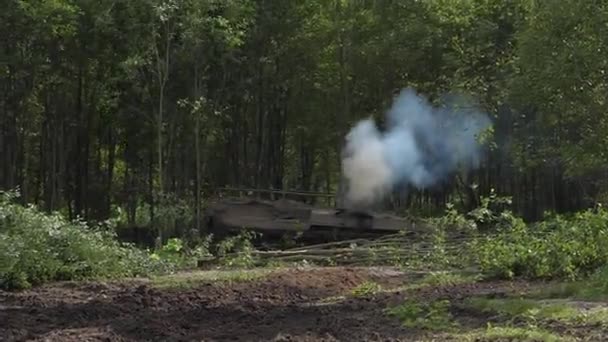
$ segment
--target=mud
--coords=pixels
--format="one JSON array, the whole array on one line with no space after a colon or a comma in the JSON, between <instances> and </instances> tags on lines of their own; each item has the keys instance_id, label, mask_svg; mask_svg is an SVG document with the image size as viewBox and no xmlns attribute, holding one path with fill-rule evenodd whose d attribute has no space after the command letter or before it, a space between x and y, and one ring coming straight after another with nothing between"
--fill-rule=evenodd
<instances>
[{"instance_id":1,"label":"mud","mask_svg":"<svg viewBox=\"0 0 608 342\"><path fill-rule=\"evenodd\" d=\"M157 288L147 280L107 283L60 283L18 293L0 292L0 341L413 341L421 337L420 333L401 326L400 322L382 313L386 307L409 298L425 301L440 298L456 299L482 293L504 293L523 290L526 284L500 282L426 288L409 291L394 291L361 298L349 296L350 290L367 281L374 281L386 288L404 286L415 281L417 276L389 269L369 268L323 268L311 269L280 270L257 280L227 283L215 282L198 284L194 287L183 289ZM327 300L342 296L340 300Z\"/></svg>"}]
</instances>

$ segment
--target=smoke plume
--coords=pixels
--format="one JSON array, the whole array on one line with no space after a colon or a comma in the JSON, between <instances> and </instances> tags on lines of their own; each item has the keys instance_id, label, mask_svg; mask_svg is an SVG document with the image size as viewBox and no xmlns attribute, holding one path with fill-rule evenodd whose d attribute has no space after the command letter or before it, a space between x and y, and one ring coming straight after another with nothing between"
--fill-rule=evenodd
<instances>
[{"instance_id":1,"label":"smoke plume","mask_svg":"<svg viewBox=\"0 0 608 342\"><path fill-rule=\"evenodd\" d=\"M342 170L347 184L345 200L348 207L368 207L380 200L397 186L411 185L417 188L426 188L438 183L459 167L470 169L478 167L481 155L481 146L477 139L478 134L491 125L488 116L467 106L459 106L458 98L449 99L446 107L434 107L424 98L408 87L398 95L392 107L386 114L386 128L382 133L371 119L362 120L353 128L347 136L342 162Z\"/></svg>"}]
</instances>

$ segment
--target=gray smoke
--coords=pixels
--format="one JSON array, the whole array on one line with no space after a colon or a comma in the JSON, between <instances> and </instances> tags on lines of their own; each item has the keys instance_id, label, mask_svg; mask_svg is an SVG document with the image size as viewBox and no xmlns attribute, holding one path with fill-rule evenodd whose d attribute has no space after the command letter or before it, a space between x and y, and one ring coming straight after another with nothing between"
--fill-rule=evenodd
<instances>
[{"instance_id":1,"label":"gray smoke","mask_svg":"<svg viewBox=\"0 0 608 342\"><path fill-rule=\"evenodd\" d=\"M491 125L488 116L468 106L459 105L459 98L449 99L445 108L435 108L424 98L408 87L398 95L392 107L386 114L386 129L382 133L371 119L362 120L348 133L342 161L342 171L347 182L346 197L346 205L350 207L369 207L381 199L397 186L411 185L420 188L426 188L439 182L460 167L470 169L478 167L480 162L482 147L476 137Z\"/></svg>"}]
</instances>

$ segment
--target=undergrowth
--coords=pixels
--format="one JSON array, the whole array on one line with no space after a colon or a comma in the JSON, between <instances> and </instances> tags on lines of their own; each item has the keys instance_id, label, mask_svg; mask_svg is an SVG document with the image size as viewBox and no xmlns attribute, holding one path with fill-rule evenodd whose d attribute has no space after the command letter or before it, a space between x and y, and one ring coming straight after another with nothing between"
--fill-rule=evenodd
<instances>
[{"instance_id":1,"label":"undergrowth","mask_svg":"<svg viewBox=\"0 0 608 342\"><path fill-rule=\"evenodd\" d=\"M170 261L152 258L150 254L127 244L120 243L116 240L113 229L102 225L94 226L81 221L68 221L58 214L45 214L33 206L24 206L13 203L18 194L14 192L1 192L0 197L0 287L6 289L21 289L56 280L76 280L90 278L105 278L139 276L157 272L169 272L175 266Z\"/></svg>"},{"instance_id":2,"label":"undergrowth","mask_svg":"<svg viewBox=\"0 0 608 342\"><path fill-rule=\"evenodd\" d=\"M477 256L480 268L487 277L494 278L511 278L521 276L532 279L551 279L562 278L572 280L590 275L608 262L608 212L601 210L578 213L570 217L556 216L549 217L544 221L534 225L526 225L520 218L510 217L509 224L498 227L497 235L480 238L472 247Z\"/></svg>"},{"instance_id":3,"label":"undergrowth","mask_svg":"<svg viewBox=\"0 0 608 342\"><path fill-rule=\"evenodd\" d=\"M381 259L392 264L412 268L448 269L453 268L463 269L476 264L484 278L496 278L509 279L519 277L534 279L562 278L575 280L592 274L608 262L608 211L600 208L568 216L550 215L542 222L530 225L509 211L510 200L492 194L482 199L480 207L465 214L458 213L450 204L444 216L429 221L432 227L430 248L422 246L423 254L404 253L414 242L404 245L403 239L395 238L395 245L385 245L367 250L370 255L365 262L378 263ZM58 214L46 214L32 206L23 206L15 203L16 192L1 192L0 197L0 288L24 288L54 280L72 280L92 278L142 276L198 266L198 262L209 258L223 267L248 268L262 264L271 265L274 260L257 258L253 241L255 233L245 230L240 234L212 244L212 235L192 247L178 239L171 239L162 247L152 252L139 249L132 245L118 242L111 223L94 225L79 221L69 221ZM447 274L436 273L431 281L436 281L438 285L451 285L464 281ZM456 248L451 237L454 232L470 238ZM608 294L608 287L597 281L596 288ZM337 263L341 261L330 257L326 261ZM313 261L322 264L322 260Z\"/></svg>"},{"instance_id":4,"label":"undergrowth","mask_svg":"<svg viewBox=\"0 0 608 342\"><path fill-rule=\"evenodd\" d=\"M608 211L601 207L569 215L546 215L544 221L532 224L525 223L523 219L514 215L509 209L510 200L491 193L489 197L483 198L480 207L465 214L460 214L449 204L444 216L432 221L444 231L462 232L476 237L463 246L464 258L469 258L478 267L485 278L502 279L511 279L517 277L532 279L564 279L573 280L583 278L592 274L608 262Z\"/></svg>"},{"instance_id":5,"label":"undergrowth","mask_svg":"<svg viewBox=\"0 0 608 342\"><path fill-rule=\"evenodd\" d=\"M178 270L196 268L201 260L218 259L223 267L249 267L256 264L251 252L254 248L251 241L255 236L247 230L240 234L212 244L213 236L209 235L200 241L193 248L178 238L169 239L166 244L152 251L140 249L131 244L119 242L111 222L95 225L79 220L69 221L58 213L47 214L32 205L24 206L16 203L19 194L15 192L0 192L0 289L23 289L53 281L152 276L172 273Z\"/></svg>"}]
</instances>

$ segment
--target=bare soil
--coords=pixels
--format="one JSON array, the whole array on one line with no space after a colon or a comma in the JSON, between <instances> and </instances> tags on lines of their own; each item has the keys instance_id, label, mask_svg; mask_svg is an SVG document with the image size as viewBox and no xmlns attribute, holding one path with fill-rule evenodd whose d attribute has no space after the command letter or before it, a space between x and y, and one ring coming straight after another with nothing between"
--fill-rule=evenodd
<instances>
[{"instance_id":1,"label":"bare soil","mask_svg":"<svg viewBox=\"0 0 608 342\"><path fill-rule=\"evenodd\" d=\"M453 286L425 287L414 290L388 291L361 298L350 296L352 289L368 281L373 281L387 288L399 288L415 282L417 276L388 268L351 268L338 267L277 270L257 280L227 282L203 282L187 288L159 288L147 280L134 280L118 282L59 283L21 292L0 292L0 341L415 341L424 337L421 332L403 327L399 321L382 313L385 308L409 298L423 301L444 298L456 300L479 294L503 294L526 290L527 284L517 282L499 282L464 284ZM464 313L470 316L470 325L483 324L483 319Z\"/></svg>"}]
</instances>

